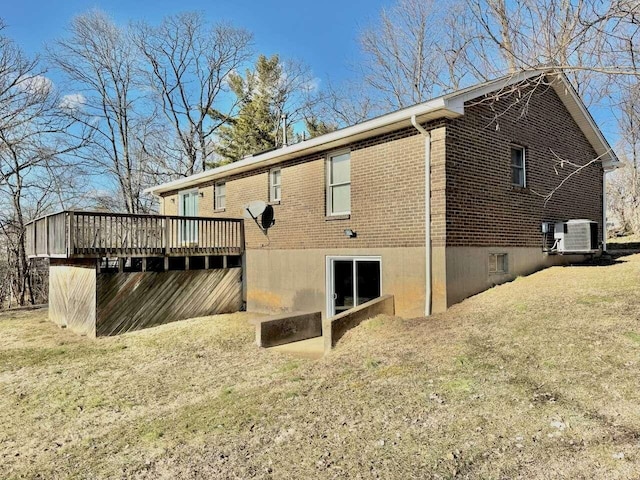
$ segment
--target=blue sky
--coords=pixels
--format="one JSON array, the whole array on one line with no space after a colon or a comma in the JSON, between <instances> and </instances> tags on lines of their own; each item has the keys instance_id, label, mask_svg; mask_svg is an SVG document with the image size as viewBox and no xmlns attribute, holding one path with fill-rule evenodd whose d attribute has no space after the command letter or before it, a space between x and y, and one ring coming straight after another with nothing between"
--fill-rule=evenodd
<instances>
[{"instance_id":1,"label":"blue sky","mask_svg":"<svg viewBox=\"0 0 640 480\"><path fill-rule=\"evenodd\" d=\"M48 42L63 35L66 26L73 16L93 8L99 8L107 13L119 23L125 23L130 20L147 20L154 23L167 14L194 10L203 11L211 21L226 20L255 34L256 51L267 55L278 53L282 56L302 60L312 68L314 75L323 81L329 78L337 82L349 75L349 68L358 57L357 37L360 30L377 16L382 6L389 5L391 1L373 0L327 0L320 2L309 2L289 0L274 1L244 0L153 0L111 0L94 1L72 0L3 0L0 15L8 25L7 35L15 40L29 53L39 53Z\"/></svg>"},{"instance_id":2,"label":"blue sky","mask_svg":"<svg viewBox=\"0 0 640 480\"><path fill-rule=\"evenodd\" d=\"M211 21L230 21L234 26L246 28L254 34L256 53L273 54L277 53L286 58L302 60L311 67L314 76L322 83L329 79L336 84L351 75L351 68L359 59L358 35L363 28L374 21L383 7L392 5L394 0L326 0L319 2L309 2L289 0L272 1L266 0L95 0L2 0L1 16L9 26L5 33L31 54L42 52L47 43L65 34L65 28L73 16L96 7L106 12L118 23L125 23L130 20L146 20L152 23L158 22L164 16L182 11L202 10ZM604 133L611 141L615 141L616 133L615 122L609 109L593 106L591 110ZM55 82L56 76L53 71L48 74Z\"/></svg>"}]
</instances>

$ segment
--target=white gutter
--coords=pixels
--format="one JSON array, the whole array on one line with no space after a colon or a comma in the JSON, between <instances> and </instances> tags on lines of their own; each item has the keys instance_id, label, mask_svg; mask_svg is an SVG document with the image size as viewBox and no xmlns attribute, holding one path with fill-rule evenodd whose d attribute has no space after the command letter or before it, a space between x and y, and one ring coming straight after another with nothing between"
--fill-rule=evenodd
<instances>
[{"instance_id":1,"label":"white gutter","mask_svg":"<svg viewBox=\"0 0 640 480\"><path fill-rule=\"evenodd\" d=\"M348 127L304 141L245 158L241 160L190 176L145 189L144 192L156 195L170 191L187 188L208 181L243 172L252 170L260 166L267 166L274 165L288 159L297 158L303 155L334 149L365 138L410 126L410 118L416 117L421 121L426 121L437 118L453 118L458 117L464 113L464 105L459 102L451 102L445 97L440 97L415 106L409 107Z\"/></svg>"},{"instance_id":2,"label":"white gutter","mask_svg":"<svg viewBox=\"0 0 640 480\"><path fill-rule=\"evenodd\" d=\"M425 160L425 175L424 179L425 183L425 266L426 270L425 289L425 316L430 316L432 307L432 260L431 237L431 190L430 186L431 180L431 134L418 123L416 115L412 115L411 120L411 124L424 136Z\"/></svg>"}]
</instances>

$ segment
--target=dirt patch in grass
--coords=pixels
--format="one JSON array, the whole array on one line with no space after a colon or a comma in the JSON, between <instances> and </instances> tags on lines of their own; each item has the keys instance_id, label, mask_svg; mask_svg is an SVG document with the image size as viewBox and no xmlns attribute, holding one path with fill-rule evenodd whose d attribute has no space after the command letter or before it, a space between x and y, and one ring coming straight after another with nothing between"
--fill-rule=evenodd
<instances>
[{"instance_id":1,"label":"dirt patch in grass","mask_svg":"<svg viewBox=\"0 0 640 480\"><path fill-rule=\"evenodd\" d=\"M378 317L347 333L333 353L320 361L297 359L255 348L248 314L200 318L112 338L89 340L45 322L46 311L18 312L0 316L0 471L10 478L242 478L636 478L640 467L640 406L638 399L640 356L640 254L607 266L554 267L485 292L427 320Z\"/></svg>"}]
</instances>

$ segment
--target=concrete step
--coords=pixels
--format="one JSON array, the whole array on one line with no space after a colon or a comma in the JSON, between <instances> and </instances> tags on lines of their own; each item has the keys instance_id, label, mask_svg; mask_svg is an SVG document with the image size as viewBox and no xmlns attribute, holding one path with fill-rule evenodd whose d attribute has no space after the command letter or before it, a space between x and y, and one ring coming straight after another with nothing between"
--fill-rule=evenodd
<instances>
[{"instance_id":1,"label":"concrete step","mask_svg":"<svg viewBox=\"0 0 640 480\"><path fill-rule=\"evenodd\" d=\"M267 348L268 350L286 354L297 358L316 359L321 359L324 355L324 340L322 336L317 337L276 346Z\"/></svg>"}]
</instances>

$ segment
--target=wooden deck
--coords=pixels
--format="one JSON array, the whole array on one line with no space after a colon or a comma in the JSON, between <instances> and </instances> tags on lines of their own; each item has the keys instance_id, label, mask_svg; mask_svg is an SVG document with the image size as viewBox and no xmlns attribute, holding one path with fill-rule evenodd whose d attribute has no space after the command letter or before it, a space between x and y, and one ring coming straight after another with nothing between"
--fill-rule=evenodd
<instances>
[{"instance_id":1,"label":"wooden deck","mask_svg":"<svg viewBox=\"0 0 640 480\"><path fill-rule=\"evenodd\" d=\"M124 214L95 212L64 211L37 219L27 224L26 234L27 254L29 258L41 257L53 258L154 257L224 256L241 255L244 251L244 224L243 219Z\"/></svg>"}]
</instances>

